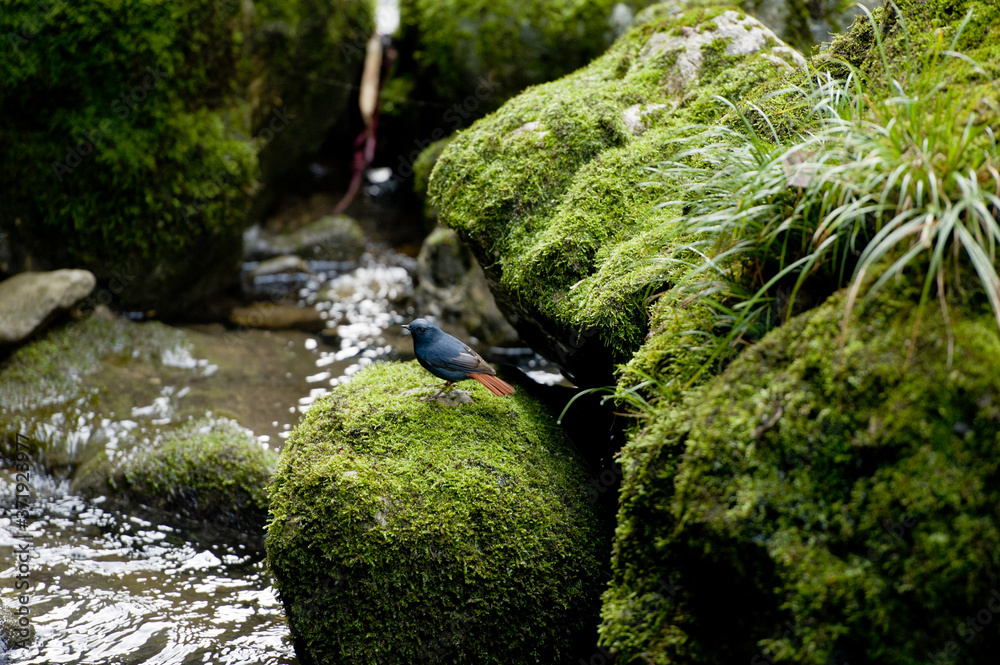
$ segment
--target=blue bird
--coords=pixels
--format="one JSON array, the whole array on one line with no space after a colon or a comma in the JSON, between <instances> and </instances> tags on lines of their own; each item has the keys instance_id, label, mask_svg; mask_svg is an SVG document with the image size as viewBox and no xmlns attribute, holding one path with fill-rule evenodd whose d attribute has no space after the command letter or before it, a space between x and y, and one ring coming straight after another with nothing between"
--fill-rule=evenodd
<instances>
[{"instance_id":1,"label":"blue bird","mask_svg":"<svg viewBox=\"0 0 1000 665\"><path fill-rule=\"evenodd\" d=\"M444 389L450 389L453 383L467 379L473 379L484 385L493 395L504 396L513 394L516 390L510 385L496 376L496 371L477 353L466 344L445 332L426 319L419 318L402 327L410 332L414 341L414 352L419 363L432 374L446 381Z\"/></svg>"}]
</instances>

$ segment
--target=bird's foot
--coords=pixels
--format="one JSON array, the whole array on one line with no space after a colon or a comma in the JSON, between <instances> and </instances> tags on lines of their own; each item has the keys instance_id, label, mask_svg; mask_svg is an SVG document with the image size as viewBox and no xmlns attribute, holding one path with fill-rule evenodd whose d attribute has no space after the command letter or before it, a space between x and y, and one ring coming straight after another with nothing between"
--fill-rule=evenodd
<instances>
[{"instance_id":1,"label":"bird's foot","mask_svg":"<svg viewBox=\"0 0 1000 665\"><path fill-rule=\"evenodd\" d=\"M455 384L452 382L446 382L443 387L438 390L435 394L421 398L420 401L430 402L435 400L446 395L451 391Z\"/></svg>"}]
</instances>

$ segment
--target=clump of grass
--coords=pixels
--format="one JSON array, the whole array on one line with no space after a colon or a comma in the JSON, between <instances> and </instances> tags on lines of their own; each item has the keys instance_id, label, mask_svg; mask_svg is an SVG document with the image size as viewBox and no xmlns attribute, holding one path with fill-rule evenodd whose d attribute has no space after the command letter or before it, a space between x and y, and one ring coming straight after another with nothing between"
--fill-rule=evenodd
<instances>
[{"instance_id":1,"label":"clump of grass","mask_svg":"<svg viewBox=\"0 0 1000 665\"><path fill-rule=\"evenodd\" d=\"M964 269L970 265L1000 325L1000 281L995 266L1000 229L1000 164L995 133L998 126L997 85L978 64L954 49L971 12L947 45L939 33L934 46L918 58L911 54L904 80L871 81L842 62L849 74L841 80L815 71L807 86L782 89L770 97L795 98L805 108L803 128L790 137L777 130L763 107L770 98L740 110L726 99L739 128L703 128L687 138L673 160L656 166L657 183L676 196L664 205L686 205L688 266L683 279L665 295L681 306L697 300L712 310L723 333L711 359L685 378L689 384L794 313L819 302L835 290L850 285L844 328L857 297L869 297L910 268L922 273L921 310L931 298L934 287L947 315L947 294L962 287ZM889 72L877 27L877 48ZM903 33L907 25L896 7Z\"/></svg>"}]
</instances>

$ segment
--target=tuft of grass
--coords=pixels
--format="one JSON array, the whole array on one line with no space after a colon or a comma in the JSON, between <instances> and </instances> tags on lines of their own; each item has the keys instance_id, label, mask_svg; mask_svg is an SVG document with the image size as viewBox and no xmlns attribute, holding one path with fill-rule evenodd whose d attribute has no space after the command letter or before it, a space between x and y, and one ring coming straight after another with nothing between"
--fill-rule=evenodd
<instances>
[{"instance_id":1,"label":"tuft of grass","mask_svg":"<svg viewBox=\"0 0 1000 665\"><path fill-rule=\"evenodd\" d=\"M1000 177L996 135L1000 114L997 85L975 61L954 49L972 15L971 10L948 44L939 31L932 48L908 61L912 64L901 79L873 80L842 62L848 75L842 79L814 71L806 86L786 88L742 108L720 98L730 109L736 127L699 127L679 144L675 158L654 167L655 183L666 190L664 205L685 205L687 251L662 260L686 260L685 276L664 296L683 306L697 300L713 312L720 335L714 353L685 379L689 384L792 315L817 304L838 289L849 285L844 328L858 297L871 298L889 281L913 270L922 280L920 311L936 293L947 316L948 295L962 288L969 265L1000 326L1000 280L995 267L1000 228ZM763 107L776 96L797 98L804 112L802 128L792 135L778 130ZM866 11L886 70L885 53L873 17ZM906 45L909 41L905 19L894 4Z\"/></svg>"}]
</instances>

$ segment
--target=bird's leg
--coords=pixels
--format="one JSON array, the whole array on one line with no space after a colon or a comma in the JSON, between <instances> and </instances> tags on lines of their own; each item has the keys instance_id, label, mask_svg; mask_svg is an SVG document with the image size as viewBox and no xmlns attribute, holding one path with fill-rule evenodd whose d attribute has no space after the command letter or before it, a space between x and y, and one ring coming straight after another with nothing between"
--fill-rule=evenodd
<instances>
[{"instance_id":1,"label":"bird's leg","mask_svg":"<svg viewBox=\"0 0 1000 665\"><path fill-rule=\"evenodd\" d=\"M432 401L446 394L450 391L454 384L450 381L446 381L443 387L438 390L435 394L422 398L421 397L421 401Z\"/></svg>"}]
</instances>

